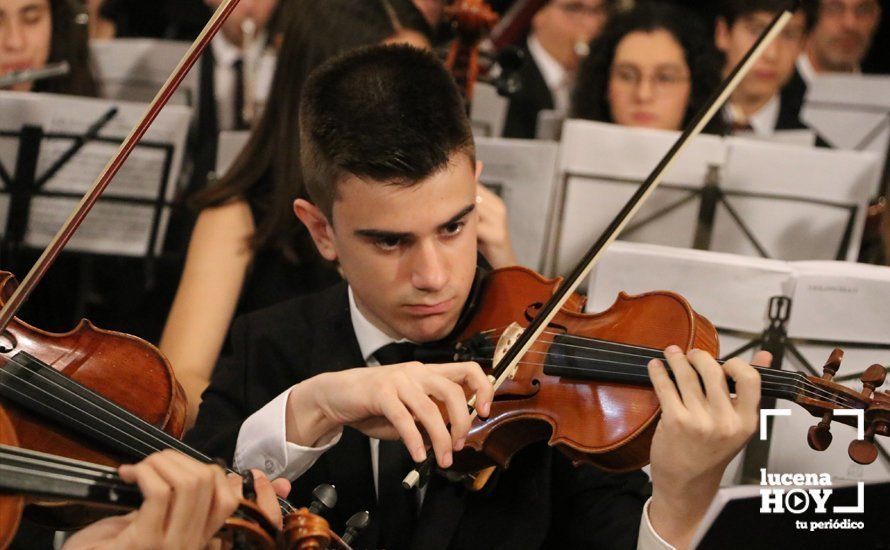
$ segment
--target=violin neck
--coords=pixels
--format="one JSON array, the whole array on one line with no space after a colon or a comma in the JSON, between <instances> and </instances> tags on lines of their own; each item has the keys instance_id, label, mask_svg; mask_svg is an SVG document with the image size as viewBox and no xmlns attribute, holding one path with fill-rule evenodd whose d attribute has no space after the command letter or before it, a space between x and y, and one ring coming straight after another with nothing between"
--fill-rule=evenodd
<instances>
[{"instance_id":1,"label":"violin neck","mask_svg":"<svg viewBox=\"0 0 890 550\"><path fill-rule=\"evenodd\" d=\"M615 382L647 386L651 386L647 365L653 359L663 359L663 354L660 350L597 340L582 340L568 335L556 337L548 352L548 356L544 366L544 374L568 378ZM761 395L798 402L807 383L806 377L800 373L760 367L754 367L761 374ZM734 393L735 385L732 379L727 378L728 389ZM674 375L668 370L672 380Z\"/></svg>"},{"instance_id":2,"label":"violin neck","mask_svg":"<svg viewBox=\"0 0 890 550\"><path fill-rule=\"evenodd\" d=\"M138 487L124 482L117 474L115 470L111 468L6 445L0 445L0 492L21 493L49 498L80 501L109 506L126 510L138 508L143 499Z\"/></svg>"}]
</instances>

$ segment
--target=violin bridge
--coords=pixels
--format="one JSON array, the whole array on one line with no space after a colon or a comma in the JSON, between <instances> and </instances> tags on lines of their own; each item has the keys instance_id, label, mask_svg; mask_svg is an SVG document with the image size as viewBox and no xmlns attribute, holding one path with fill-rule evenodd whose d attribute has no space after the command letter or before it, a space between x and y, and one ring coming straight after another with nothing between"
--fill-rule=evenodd
<instances>
[{"instance_id":1,"label":"violin bridge","mask_svg":"<svg viewBox=\"0 0 890 550\"><path fill-rule=\"evenodd\" d=\"M523 328L519 324L514 322L505 329L498 341L493 358L493 365L497 365L509 350L523 332ZM508 377L513 380L518 369L518 361L511 369Z\"/></svg>"}]
</instances>

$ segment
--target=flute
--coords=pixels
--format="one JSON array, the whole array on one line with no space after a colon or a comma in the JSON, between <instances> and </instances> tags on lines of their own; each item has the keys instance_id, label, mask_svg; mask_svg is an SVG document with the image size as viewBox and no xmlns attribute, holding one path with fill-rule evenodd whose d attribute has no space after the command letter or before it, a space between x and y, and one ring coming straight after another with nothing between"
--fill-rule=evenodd
<instances>
[{"instance_id":1,"label":"flute","mask_svg":"<svg viewBox=\"0 0 890 550\"><path fill-rule=\"evenodd\" d=\"M35 82L41 80L63 76L67 75L70 71L70 64L66 61L56 63L47 65L41 68L19 70L0 76L0 89L7 88L19 84L29 82Z\"/></svg>"}]
</instances>

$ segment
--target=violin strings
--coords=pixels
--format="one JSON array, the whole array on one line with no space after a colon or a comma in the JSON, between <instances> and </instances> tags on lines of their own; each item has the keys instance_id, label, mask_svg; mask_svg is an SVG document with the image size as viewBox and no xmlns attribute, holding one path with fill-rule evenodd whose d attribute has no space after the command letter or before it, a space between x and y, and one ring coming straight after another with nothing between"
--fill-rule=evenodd
<instances>
[{"instance_id":1,"label":"violin strings","mask_svg":"<svg viewBox=\"0 0 890 550\"><path fill-rule=\"evenodd\" d=\"M578 369L587 372L592 371L601 374L615 374L640 380L652 383L648 375L641 372L630 372L623 370L595 369ZM819 400L826 401L841 408L857 408L849 404L838 401L832 396L825 397L814 393L806 389L801 389L802 393ZM527 361L519 361L519 365L566 368L566 365L560 365L544 363L538 363ZM780 390L789 390L790 386L780 384L778 385L764 385L763 387L767 389ZM471 360L479 361L489 359L482 357L472 357ZM638 366L633 365L632 367L639 369Z\"/></svg>"},{"instance_id":2,"label":"violin strings","mask_svg":"<svg viewBox=\"0 0 890 550\"><path fill-rule=\"evenodd\" d=\"M133 434L127 432L100 418L81 407L63 400L51 392L36 385L24 378L8 371L4 368L0 368L0 377L5 376L29 386L41 394L71 408L80 413L122 435L132 437L155 452L168 448L172 448L205 463L213 463L209 458L174 438L169 438L177 444L172 445L136 424L129 422L125 415L133 414L112 403L108 402L114 407L126 414L115 414L113 410L109 412L120 420L124 421L135 431L161 444L159 447L145 439L140 439ZM57 389L77 398L84 398L77 393L56 382L38 371L31 371ZM128 449L137 456L145 457L147 454L118 438L113 438L114 442ZM26 400L40 404L40 401L27 394L20 391L11 385L6 385L9 389ZM296 510L292 504L285 499L278 498L279 505L288 513ZM87 428L87 424L67 414L67 420ZM27 367L12 357L6 360L23 368ZM228 473L240 474L226 467Z\"/></svg>"},{"instance_id":3,"label":"violin strings","mask_svg":"<svg viewBox=\"0 0 890 550\"><path fill-rule=\"evenodd\" d=\"M759 372L764 383L764 388L767 388L766 382L774 382L780 385L770 387L774 389L779 388L793 390L797 388L812 390L810 396L820 396L837 404L842 403L836 399L844 399L848 408L856 408L856 402L848 396L837 396L817 386L799 374L759 367L755 367ZM608 363L623 367L645 369L644 365L609 360L603 358L585 357L559 353L555 351L546 352L535 350L530 350L525 354L532 354L543 355L547 357L572 359L596 363ZM591 348L584 348L593 351L598 351L605 354L609 354L614 352L603 350L598 350ZM493 348L481 347L478 351L492 351ZM617 374L625 371L611 371ZM547 364L547 366L555 367L557 365ZM564 368L568 365L558 365Z\"/></svg>"},{"instance_id":4,"label":"violin strings","mask_svg":"<svg viewBox=\"0 0 890 550\"><path fill-rule=\"evenodd\" d=\"M588 351L595 351L610 354L617 354L648 359L663 359L663 353L658 349L606 341L600 339L588 338L549 331L545 331L544 334L577 340L601 343L614 347L628 349L643 350L649 353L644 355L586 346L581 346L559 342L558 346L573 347ZM793 380L795 384L804 385L817 394L822 394L825 398L832 399L835 395L815 385L804 376L799 373L775 370L763 367L755 367L760 373L762 378L771 377L782 377ZM503 328L498 328L485 331L479 334L492 334L491 338L486 335L486 339L493 343L500 337L495 334ZM843 396L847 401L849 407L856 408L856 401L847 396ZM490 351L490 348L481 348L480 351ZM726 362L718 360L718 365ZM528 353L535 353L531 349ZM587 360L592 358L581 358Z\"/></svg>"}]
</instances>

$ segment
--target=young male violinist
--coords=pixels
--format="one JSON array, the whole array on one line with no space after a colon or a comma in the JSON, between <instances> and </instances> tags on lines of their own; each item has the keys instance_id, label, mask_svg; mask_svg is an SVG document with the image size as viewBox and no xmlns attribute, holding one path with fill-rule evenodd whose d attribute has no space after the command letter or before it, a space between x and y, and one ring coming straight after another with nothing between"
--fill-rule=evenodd
<instances>
[{"instance_id":1,"label":"young male violinist","mask_svg":"<svg viewBox=\"0 0 890 550\"><path fill-rule=\"evenodd\" d=\"M399 361L395 342L431 343L450 334L463 309L476 272L476 165L470 128L456 86L440 62L429 54L407 47L376 47L347 54L318 70L304 89L301 107L301 153L310 201L297 200L293 207L324 257L339 264L345 279L342 285L245 316L233 324L229 353L218 365L189 440L214 456L233 457L236 468L260 467L270 477L293 479L295 504L306 503L314 483L334 483L340 496L331 527L339 529L344 518L361 509L371 510L374 519L358 548L526 548L553 547L662 548L687 546L718 485L725 466L756 429L760 379L753 367L736 360L721 367L704 352L665 351L680 390L670 381L661 362L650 364L650 374L664 410L651 448L653 493L647 505L644 473L608 474L588 466L573 467L568 459L543 443L528 446L482 492L472 493L435 475L421 492L404 491L399 483L406 472L426 455L421 430L427 434L439 465L446 469L464 443L470 422L463 387L476 394L480 415L488 414L494 392L476 363L429 365ZM725 375L736 379L737 399L729 399ZM451 425L447 426L433 400L445 404Z\"/></svg>"}]
</instances>

